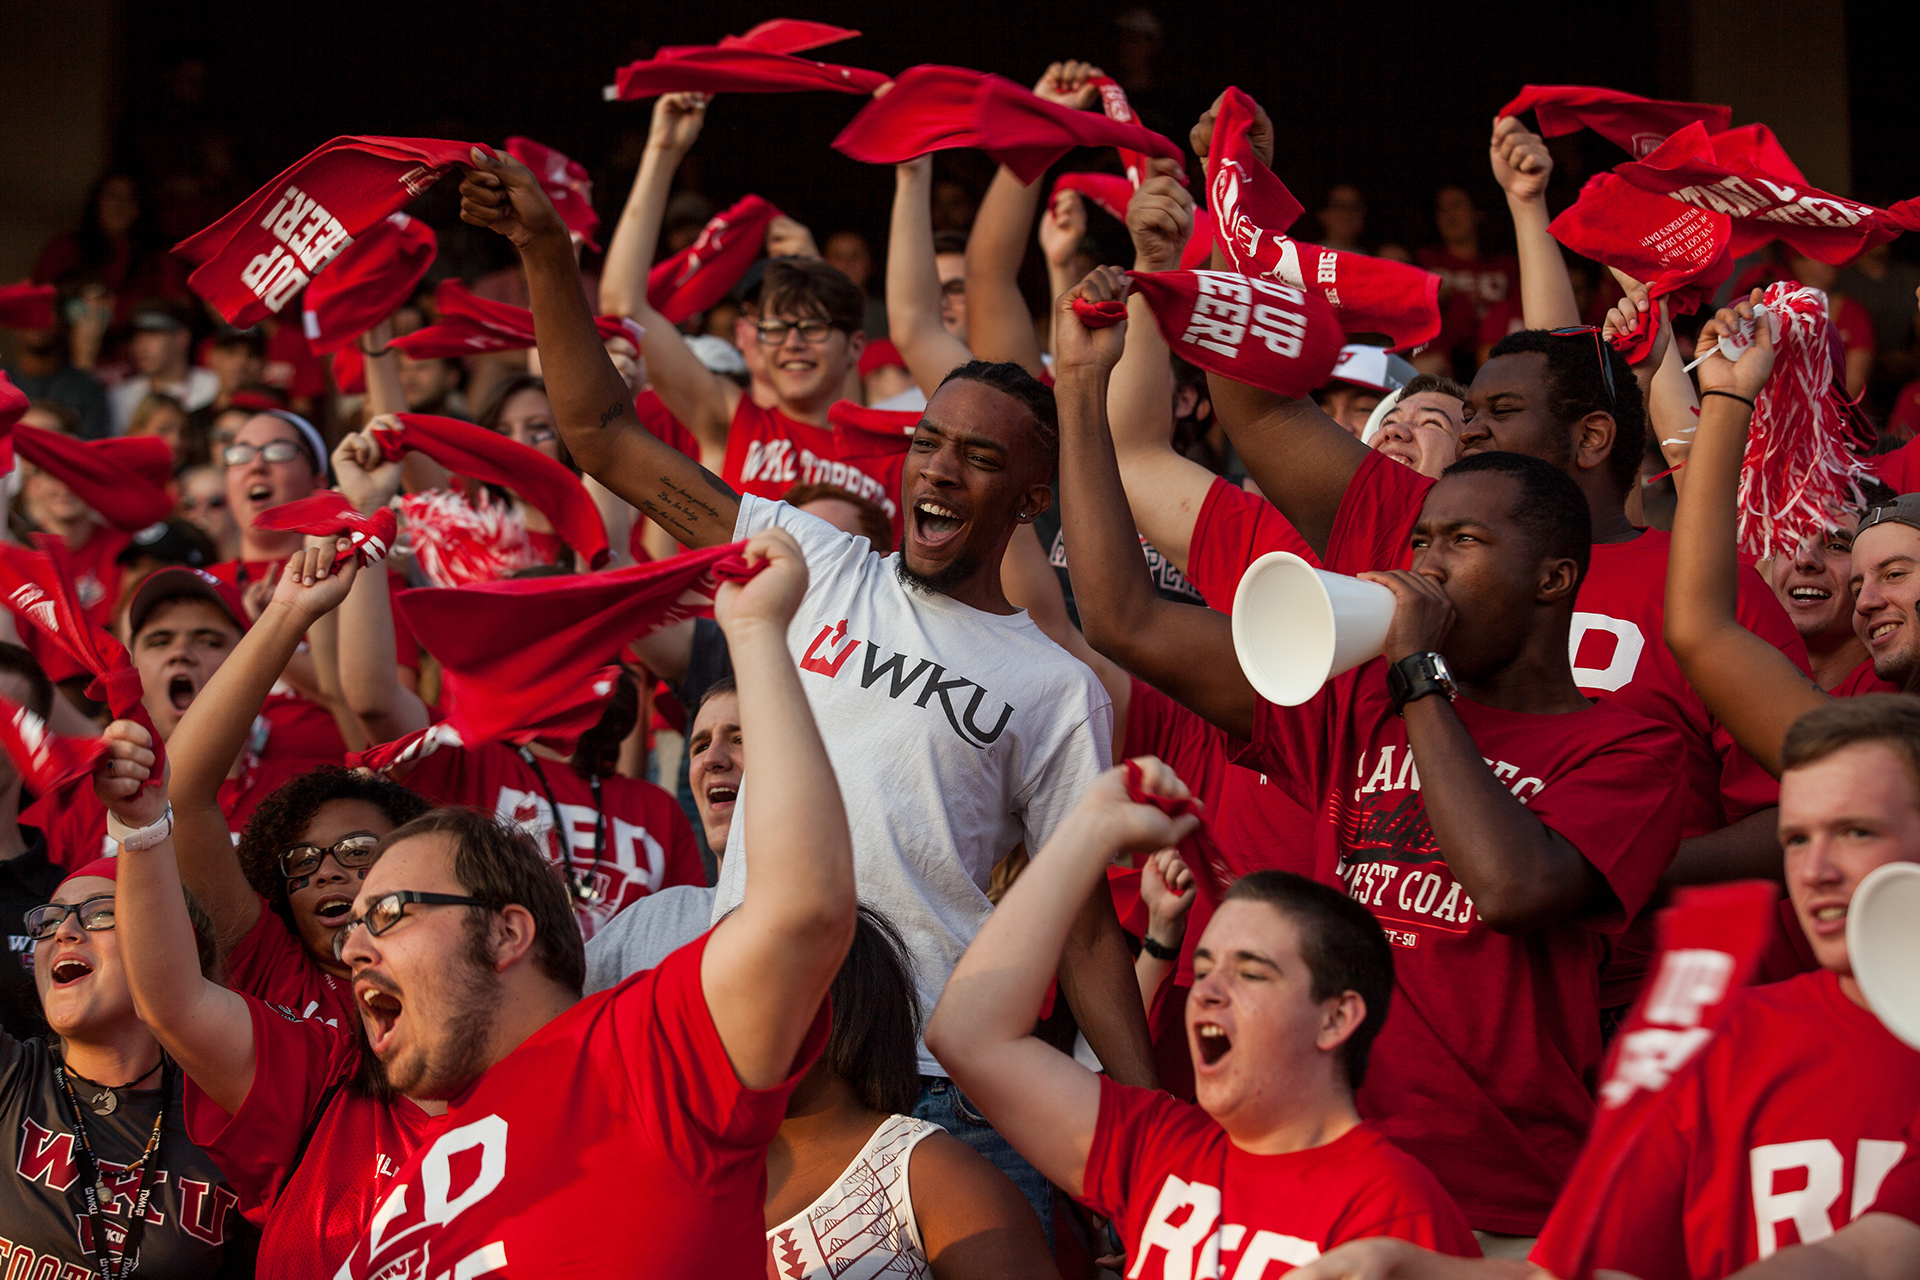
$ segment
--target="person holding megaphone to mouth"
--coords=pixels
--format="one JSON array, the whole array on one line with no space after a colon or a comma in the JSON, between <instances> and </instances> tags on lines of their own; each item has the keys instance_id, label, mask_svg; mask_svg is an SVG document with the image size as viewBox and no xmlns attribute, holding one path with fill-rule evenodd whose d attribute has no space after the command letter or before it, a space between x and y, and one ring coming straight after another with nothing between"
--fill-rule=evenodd
<instances>
[{"instance_id":1,"label":"person holding megaphone to mouth","mask_svg":"<svg viewBox=\"0 0 1920 1280\"><path fill-rule=\"evenodd\" d=\"M1086 638L1101 652L1246 743L1239 756L1320 816L1315 843L1291 869L1340 884L1371 911L1395 946L1397 1010L1380 1036L1359 1107L1391 1141L1425 1162L1459 1203L1490 1252L1508 1252L1538 1233L1582 1144L1593 1105L1588 1088L1603 1053L1596 978L1610 942L1650 897L1678 842L1683 745L1673 729L1583 695L1573 679L1567 644L1575 597L1588 562L1591 522L1584 494L1562 470L1529 456L1489 452L1455 463L1427 493L1411 539L1411 568L1362 576L1391 593L1392 611L1376 654L1311 692L1342 648L1338 638L1303 660L1320 664L1299 706L1265 700L1237 661L1232 622L1219 612L1160 599L1141 559L1106 420L1107 377L1124 348L1124 325L1090 330L1072 306L1124 297L1125 277L1101 267L1054 308L1063 520ZM1299 607L1330 608L1325 588Z\"/></svg>"}]
</instances>

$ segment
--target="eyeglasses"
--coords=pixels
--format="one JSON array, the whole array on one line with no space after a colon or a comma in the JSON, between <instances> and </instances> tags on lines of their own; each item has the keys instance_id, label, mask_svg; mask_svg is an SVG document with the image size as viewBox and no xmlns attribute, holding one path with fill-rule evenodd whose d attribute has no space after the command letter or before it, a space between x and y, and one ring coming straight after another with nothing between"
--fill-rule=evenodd
<instances>
[{"instance_id":1,"label":"eyeglasses","mask_svg":"<svg viewBox=\"0 0 1920 1280\"><path fill-rule=\"evenodd\" d=\"M263 446L241 443L230 444L222 452L223 463L228 467L249 465L258 457L269 463L284 463L293 461L304 456L301 446L289 440L274 440Z\"/></svg>"},{"instance_id":2,"label":"eyeglasses","mask_svg":"<svg viewBox=\"0 0 1920 1280\"><path fill-rule=\"evenodd\" d=\"M1617 401L1614 379L1600 327L1589 325L1552 329L1547 332L1553 337L1577 337L1591 334L1594 341L1597 358L1610 405L1617 407Z\"/></svg>"},{"instance_id":3,"label":"eyeglasses","mask_svg":"<svg viewBox=\"0 0 1920 1280\"><path fill-rule=\"evenodd\" d=\"M761 345L778 347L784 343L789 333L797 329L805 342L815 345L825 344L836 327L827 320L814 318L792 322L780 320L763 320L756 323L757 338Z\"/></svg>"},{"instance_id":4,"label":"eyeglasses","mask_svg":"<svg viewBox=\"0 0 1920 1280\"><path fill-rule=\"evenodd\" d=\"M288 879L307 877L316 873L327 856L331 855L342 868L353 869L366 867L374 861L379 838L370 834L361 833L348 836L331 846L301 845L290 847L279 854L279 865L283 876Z\"/></svg>"},{"instance_id":5,"label":"eyeglasses","mask_svg":"<svg viewBox=\"0 0 1920 1280\"><path fill-rule=\"evenodd\" d=\"M227 509L228 501L224 494L214 494L203 497L183 496L178 504L181 511L190 512L204 508L210 511Z\"/></svg>"},{"instance_id":6,"label":"eyeglasses","mask_svg":"<svg viewBox=\"0 0 1920 1280\"><path fill-rule=\"evenodd\" d=\"M333 953L336 960L342 960L346 940L356 927L364 925L371 936L377 937L386 933L404 918L407 904L488 907L487 903L472 897L413 891L394 891L374 899L365 915L349 919L333 936Z\"/></svg>"},{"instance_id":7,"label":"eyeglasses","mask_svg":"<svg viewBox=\"0 0 1920 1280\"><path fill-rule=\"evenodd\" d=\"M115 898L111 894L89 898L74 904L52 903L34 907L24 915L27 934L36 941L53 937L70 914L77 917L80 927L87 932L112 930L115 924L114 911Z\"/></svg>"}]
</instances>

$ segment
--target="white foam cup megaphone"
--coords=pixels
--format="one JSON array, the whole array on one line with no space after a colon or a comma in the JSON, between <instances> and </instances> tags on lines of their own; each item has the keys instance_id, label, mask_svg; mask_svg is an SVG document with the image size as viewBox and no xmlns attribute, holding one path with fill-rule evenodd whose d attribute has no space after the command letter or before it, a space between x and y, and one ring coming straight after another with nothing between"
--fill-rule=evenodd
<instances>
[{"instance_id":1,"label":"white foam cup megaphone","mask_svg":"<svg viewBox=\"0 0 1920 1280\"><path fill-rule=\"evenodd\" d=\"M1232 631L1236 654L1249 681L1261 696L1276 704L1292 706L1309 701L1328 680L1380 654L1396 607L1394 594L1382 585L1315 568L1296 554L1273 551L1257 559L1243 574L1233 604Z\"/></svg>"},{"instance_id":2,"label":"white foam cup megaphone","mask_svg":"<svg viewBox=\"0 0 1920 1280\"><path fill-rule=\"evenodd\" d=\"M1873 1012L1890 1032L1913 1048L1920 1049L1920 863L1900 862L1880 866L1861 881L1849 903L1846 935L1852 972Z\"/></svg>"}]
</instances>

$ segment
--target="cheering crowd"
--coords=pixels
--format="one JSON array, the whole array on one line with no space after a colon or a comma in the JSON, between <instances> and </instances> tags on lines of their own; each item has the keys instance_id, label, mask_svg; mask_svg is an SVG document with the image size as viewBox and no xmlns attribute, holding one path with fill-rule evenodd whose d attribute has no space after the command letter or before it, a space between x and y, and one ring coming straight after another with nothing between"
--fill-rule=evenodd
<instances>
[{"instance_id":1,"label":"cheering crowd","mask_svg":"<svg viewBox=\"0 0 1920 1280\"><path fill-rule=\"evenodd\" d=\"M786 19L622 67L607 97L654 102L643 158L617 221L602 227L585 166L531 139L335 138L165 252L141 247L139 193L112 176L26 284L0 288L0 324L22 332L0 393L12 502L0 567L0 911L12 957L0 977L0 1278L655 1276L1412 1280L1920 1277L1920 1053L1875 1015L1849 960L1848 904L1874 870L1920 854L1920 381L1920 310L1890 246L1920 218L1814 190L1768 130L1717 107L1573 86L1524 86L1491 125L1488 159L1511 216L1512 255L1460 187L1440 193L1438 247L1364 252L1360 193L1335 187L1313 223L1282 180L1289 122L1227 85L1179 143L1141 123L1120 84L1087 62L1054 62L1032 88L955 66L882 73L810 57L858 32ZM846 93L842 154L896 171L882 270L859 234L825 238L758 193L690 225L675 187L717 94ZM422 211L457 188L459 225L510 246L511 268L462 280ZM1588 131L1617 150L1564 208L1548 208L1556 139ZM976 201L933 165L958 148L998 166ZM1326 599L1343 659L1285 640ZM1132 257L1106 262L1089 220L1124 227ZM1036 244L1048 285L1031 301L1021 271ZM1312 588L1261 607L1272 573Z\"/></svg>"}]
</instances>

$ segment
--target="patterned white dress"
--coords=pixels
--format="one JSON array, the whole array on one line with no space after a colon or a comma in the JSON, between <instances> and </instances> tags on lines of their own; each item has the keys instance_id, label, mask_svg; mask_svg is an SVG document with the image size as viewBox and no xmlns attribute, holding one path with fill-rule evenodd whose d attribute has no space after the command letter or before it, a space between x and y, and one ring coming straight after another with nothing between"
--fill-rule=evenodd
<instances>
[{"instance_id":1,"label":"patterned white dress","mask_svg":"<svg viewBox=\"0 0 1920 1280\"><path fill-rule=\"evenodd\" d=\"M768 1232L768 1280L872 1280L877 1277L900 1277L921 1280L931 1274L913 1209L908 1176L909 1158L914 1147L940 1126L904 1115L893 1115L883 1122L841 1176L807 1208Z\"/></svg>"}]
</instances>

